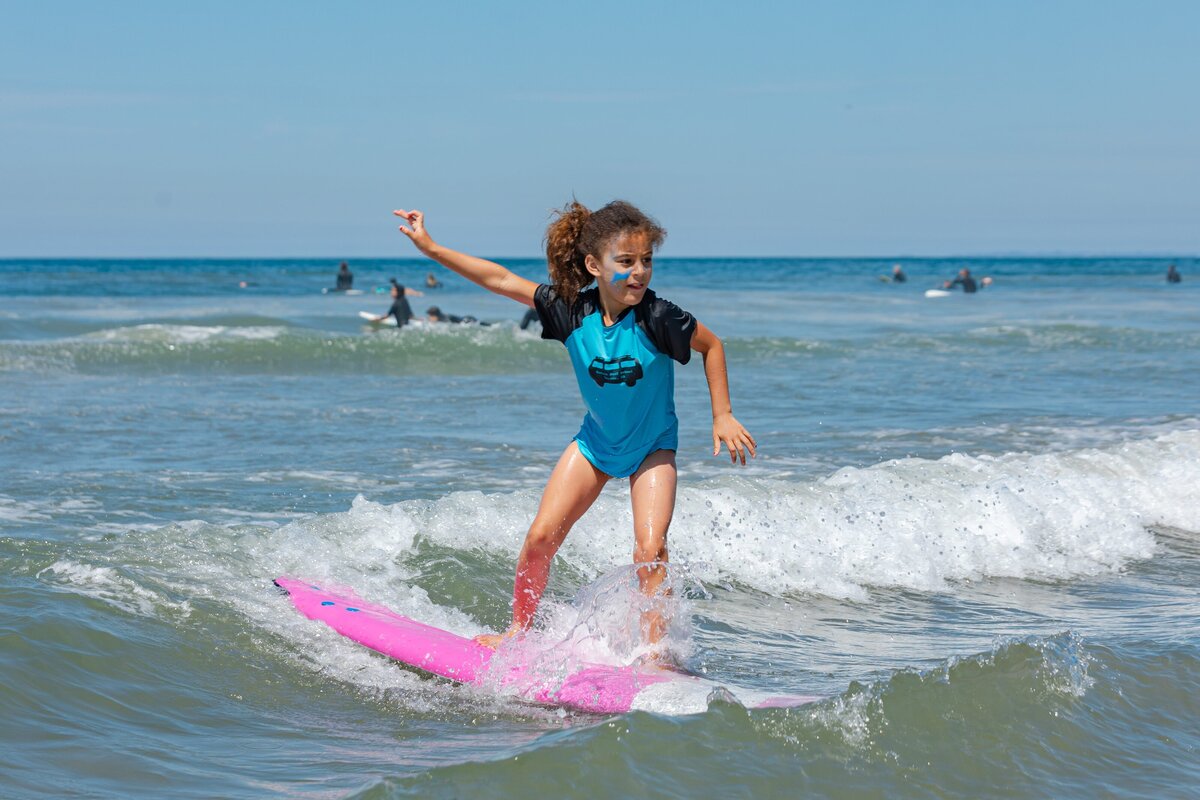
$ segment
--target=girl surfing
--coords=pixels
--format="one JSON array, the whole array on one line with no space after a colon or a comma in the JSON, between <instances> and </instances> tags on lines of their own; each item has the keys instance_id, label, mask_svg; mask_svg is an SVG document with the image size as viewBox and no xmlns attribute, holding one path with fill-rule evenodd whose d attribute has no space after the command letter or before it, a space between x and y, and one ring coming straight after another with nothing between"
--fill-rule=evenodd
<instances>
[{"instance_id":1,"label":"girl surfing","mask_svg":"<svg viewBox=\"0 0 1200 800\"><path fill-rule=\"evenodd\" d=\"M756 454L756 441L731 413L724 346L713 332L685 311L649 290L654 254L667 232L630 203L615 201L593 212L575 201L559 212L546 231L546 250L551 284L538 284L517 275L499 264L452 250L433 242L420 211L395 210L408 224L399 227L422 254L492 292L534 308L543 326L542 338L560 340L568 351L586 410L581 429L562 454L549 479L519 556L514 584L511 625L504 634L476 636L478 642L493 648L530 627L546 585L552 559L574 524L591 507L610 478L629 478L634 530L634 561L641 593L653 599L665 579L668 560L667 535L675 506L677 476L675 463L678 423L674 409L674 360L686 365L693 350L702 355L712 408L714 457L724 444L734 464ZM645 611L640 622L646 643L654 645L665 635L666 623L660 611Z\"/></svg>"}]
</instances>

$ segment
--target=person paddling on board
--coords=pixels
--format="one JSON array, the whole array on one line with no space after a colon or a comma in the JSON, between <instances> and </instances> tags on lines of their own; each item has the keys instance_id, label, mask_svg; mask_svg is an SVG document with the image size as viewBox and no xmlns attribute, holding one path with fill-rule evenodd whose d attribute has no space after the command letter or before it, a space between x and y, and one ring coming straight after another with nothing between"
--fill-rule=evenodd
<instances>
[{"instance_id":1,"label":"person paddling on board","mask_svg":"<svg viewBox=\"0 0 1200 800\"><path fill-rule=\"evenodd\" d=\"M978 288L976 281L971 275L969 269L963 268L959 270L957 277L952 280L945 281L943 285L943 289L950 290L956 287L961 286L964 293L975 293Z\"/></svg>"},{"instance_id":2,"label":"person paddling on board","mask_svg":"<svg viewBox=\"0 0 1200 800\"><path fill-rule=\"evenodd\" d=\"M454 251L435 243L426 230L422 211L394 211L410 224L399 229L426 256L492 292L534 308L542 324L542 338L559 340L566 346L587 412L580 430L562 454L547 483L518 559L513 594L512 623L505 633L475 637L490 648L529 629L546 586L552 559L576 521L593 505L610 478L629 478L634 530L633 560L642 594L655 598L666 576L668 558L667 535L675 504L677 480L675 457L678 423L674 408L674 360L686 365L693 349L702 355L712 408L714 457L724 444L734 464L756 454L757 442L731 413L725 355L721 339L689 313L649 290L653 255L665 237L665 229L628 202L615 201L593 212L574 201L559 212L546 231L546 247L551 283L539 284L514 274L500 264ZM640 617L644 639L653 646L665 636L666 621L660 611L648 610Z\"/></svg>"},{"instance_id":3,"label":"person paddling on board","mask_svg":"<svg viewBox=\"0 0 1200 800\"><path fill-rule=\"evenodd\" d=\"M407 300L407 296L423 296L422 292L408 288L397 282L395 278L392 278L390 292L393 302L388 311L383 315L374 318L373 322L381 322L391 316L395 316L397 326L402 327L410 322L414 317L411 307Z\"/></svg>"},{"instance_id":4,"label":"person paddling on board","mask_svg":"<svg viewBox=\"0 0 1200 800\"><path fill-rule=\"evenodd\" d=\"M438 306L430 306L426 312L426 321L432 323L469 324L473 324L481 326L489 326L490 323L481 321L471 315L460 316L443 312Z\"/></svg>"}]
</instances>

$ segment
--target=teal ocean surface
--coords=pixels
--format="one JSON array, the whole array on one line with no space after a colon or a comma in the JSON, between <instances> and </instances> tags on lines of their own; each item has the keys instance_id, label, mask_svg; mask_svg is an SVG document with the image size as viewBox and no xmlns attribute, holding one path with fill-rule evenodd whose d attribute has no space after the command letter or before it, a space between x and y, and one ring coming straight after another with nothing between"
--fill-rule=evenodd
<instances>
[{"instance_id":1,"label":"teal ocean surface","mask_svg":"<svg viewBox=\"0 0 1200 800\"><path fill-rule=\"evenodd\" d=\"M1200 260L1176 260L1184 282L1167 284L1165 259L661 259L652 285L726 340L734 411L760 442L759 457L743 469L711 456L708 396L699 360L677 370L680 494L670 537L675 591L671 641L687 667L722 685L703 713L594 716L544 708L406 670L298 615L270 581L282 573L342 586L409 616L467 635L505 625L516 555L550 469L580 423L583 411L563 347L518 326L523 310L421 260L351 261L360 295L330 293L337 260L0 260L0 795L7 797L646 797L653 798L884 797L1196 797L1200 775ZM550 648L582 624L601 633L585 658L617 658L630 586L631 521L625 484L614 481L561 549L536 634ZM420 289L430 269L444 282L412 303L486 321L490 326L425 324L402 330L365 326L358 312L384 313L390 277ZM826 698L802 708L747 710L738 689ZM976 295L924 296L963 266L994 281ZM500 260L530 278L545 276L539 260ZM883 281L898 261L910 280Z\"/></svg>"}]
</instances>

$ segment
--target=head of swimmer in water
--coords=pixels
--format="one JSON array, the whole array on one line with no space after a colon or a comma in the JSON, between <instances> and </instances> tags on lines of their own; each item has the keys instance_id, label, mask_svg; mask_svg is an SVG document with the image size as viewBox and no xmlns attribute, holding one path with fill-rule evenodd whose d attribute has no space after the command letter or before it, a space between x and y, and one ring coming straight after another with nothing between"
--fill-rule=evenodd
<instances>
[{"instance_id":1,"label":"head of swimmer in water","mask_svg":"<svg viewBox=\"0 0 1200 800\"><path fill-rule=\"evenodd\" d=\"M403 296L405 292L404 286L400 284L393 278L391 282L390 294L393 298L397 298Z\"/></svg>"},{"instance_id":2,"label":"head of swimmer in water","mask_svg":"<svg viewBox=\"0 0 1200 800\"><path fill-rule=\"evenodd\" d=\"M575 300L581 290L596 281L602 296L626 306L636 305L643 297L651 279L654 253L665 238L666 232L657 222L631 204L623 201L614 201L592 212L575 200L557 213L546 232L546 251L551 280L557 292L569 303Z\"/></svg>"}]
</instances>

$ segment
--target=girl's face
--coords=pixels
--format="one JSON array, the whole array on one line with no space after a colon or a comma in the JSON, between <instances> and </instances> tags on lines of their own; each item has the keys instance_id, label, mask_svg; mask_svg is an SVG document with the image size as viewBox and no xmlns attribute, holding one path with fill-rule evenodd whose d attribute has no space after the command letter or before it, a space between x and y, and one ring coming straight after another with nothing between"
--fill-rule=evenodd
<instances>
[{"instance_id":1,"label":"girl's face","mask_svg":"<svg viewBox=\"0 0 1200 800\"><path fill-rule=\"evenodd\" d=\"M602 294L626 306L635 305L641 301L651 280L653 265L653 247L647 233L636 231L617 235L604 245L599 259L589 254L585 261L586 268L595 278Z\"/></svg>"}]
</instances>

